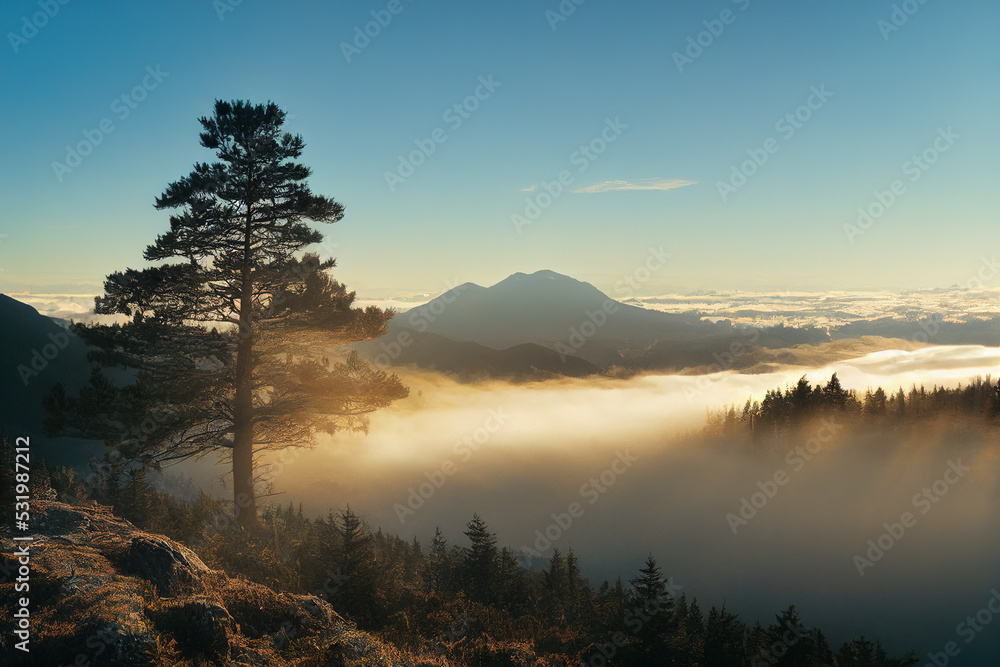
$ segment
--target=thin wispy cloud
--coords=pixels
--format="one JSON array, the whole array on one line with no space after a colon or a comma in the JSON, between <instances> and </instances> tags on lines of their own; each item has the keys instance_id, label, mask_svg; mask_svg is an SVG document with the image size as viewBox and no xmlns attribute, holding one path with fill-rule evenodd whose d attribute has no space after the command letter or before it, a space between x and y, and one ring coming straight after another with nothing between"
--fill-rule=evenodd
<instances>
[{"instance_id":1,"label":"thin wispy cloud","mask_svg":"<svg viewBox=\"0 0 1000 667\"><path fill-rule=\"evenodd\" d=\"M680 188L696 184L694 181L679 179L649 178L635 181L613 180L573 190L572 193L599 193L615 191L636 190L657 190L662 191Z\"/></svg>"}]
</instances>

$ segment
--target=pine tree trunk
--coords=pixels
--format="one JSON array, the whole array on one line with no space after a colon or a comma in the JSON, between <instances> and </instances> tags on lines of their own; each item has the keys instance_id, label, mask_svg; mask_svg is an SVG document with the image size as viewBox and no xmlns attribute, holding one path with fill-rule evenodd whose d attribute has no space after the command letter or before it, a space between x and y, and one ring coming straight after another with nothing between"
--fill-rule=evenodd
<instances>
[{"instance_id":1,"label":"pine tree trunk","mask_svg":"<svg viewBox=\"0 0 1000 667\"><path fill-rule=\"evenodd\" d=\"M257 512L253 484L253 435L252 412L252 383L251 364L252 340L248 329L244 330L242 325L237 355L236 384L234 415L233 476L234 504L234 515L238 523L245 527L253 527L257 525Z\"/></svg>"},{"instance_id":2,"label":"pine tree trunk","mask_svg":"<svg viewBox=\"0 0 1000 667\"><path fill-rule=\"evenodd\" d=\"M234 416L233 473L234 507L234 517L241 526L252 528L258 525L256 502L253 483L253 414L252 394L253 390L252 373L253 328L252 321L252 279L250 265L250 214L248 210L240 310L239 339L237 353Z\"/></svg>"}]
</instances>

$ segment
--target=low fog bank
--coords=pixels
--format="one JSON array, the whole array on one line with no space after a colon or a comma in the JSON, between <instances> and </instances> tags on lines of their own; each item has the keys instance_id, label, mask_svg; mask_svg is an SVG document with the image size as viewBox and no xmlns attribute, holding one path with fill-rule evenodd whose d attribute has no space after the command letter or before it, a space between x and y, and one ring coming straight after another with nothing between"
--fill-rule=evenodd
<instances>
[{"instance_id":1,"label":"low fog bank","mask_svg":"<svg viewBox=\"0 0 1000 667\"><path fill-rule=\"evenodd\" d=\"M759 617L765 625L787 604L795 604L806 622L829 630L833 645L864 632L878 636L893 654L917 647L922 658L955 640L963 653L949 664L977 664L1000 657L1000 614L967 644L958 624L987 606L994 588L1000 589L1000 539L995 512L1000 505L1000 455L997 440L943 425L923 430L919 438L895 436L845 440L833 424L814 424L768 453L753 453L722 443L707 444L700 435L707 409L736 404L807 375L813 383L825 383L835 371L846 389L955 386L1000 367L1000 349L966 346L879 353L813 370L797 368L762 375L646 376L629 379L564 380L518 385L495 382L466 386L432 374L407 375L412 397L373 417L370 435L342 434L311 451L289 451L274 459L275 502L302 502L311 516L349 505L376 527L427 543L438 525L452 544L465 545L462 529L476 511L497 534L499 544L520 549L523 562L541 566L554 548L575 550L591 583L633 576L651 551L665 572L706 608L723 603L750 622Z\"/></svg>"}]
</instances>

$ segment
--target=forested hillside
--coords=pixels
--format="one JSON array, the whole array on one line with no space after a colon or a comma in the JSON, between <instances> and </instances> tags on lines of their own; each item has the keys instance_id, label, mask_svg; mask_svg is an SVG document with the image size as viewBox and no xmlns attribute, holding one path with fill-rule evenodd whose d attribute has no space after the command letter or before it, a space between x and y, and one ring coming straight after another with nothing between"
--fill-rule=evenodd
<instances>
[{"instance_id":1,"label":"forested hillside","mask_svg":"<svg viewBox=\"0 0 1000 667\"><path fill-rule=\"evenodd\" d=\"M33 494L76 504L110 504L115 514L146 530L160 532L191 547L209 567L280 592L316 595L358 628L414 657L436 656L456 665L684 665L717 666L785 665L894 666L915 664L914 658L889 658L878 642L861 637L834 647L820 628L810 626L791 604L768 619L743 619L722 605L703 609L694 590L686 590L664 573L671 554L635 554L635 569L612 582L592 583L582 576L584 554L553 549L544 569L526 569L515 550L500 545L484 520L474 514L461 535L445 535L439 530L425 542L405 540L369 525L349 507L320 518L307 518L302 507L270 505L263 513L258 531L237 527L227 516L225 504L200 493L188 502L149 483L144 471L123 464L102 466L86 486L72 470L39 468L32 478ZM291 662L312 659L301 638L279 629L269 635L275 651L291 664L349 664L337 662ZM12 581L3 583L3 596L12 595ZM13 486L0 479L6 497Z\"/></svg>"},{"instance_id":2,"label":"forested hillside","mask_svg":"<svg viewBox=\"0 0 1000 667\"><path fill-rule=\"evenodd\" d=\"M835 420L839 426L869 434L918 428L922 429L931 425L979 431L995 431L1000 425L1000 382L994 383L990 376L975 379L967 385L951 388L935 386L928 390L924 385L886 390L881 387L866 390L863 394L843 388L835 372L826 383L813 385L803 375L794 386L777 387L767 392L761 401L749 397L741 410L735 406L709 413L706 433L713 436L739 436L742 441L758 446L778 444L798 428L819 418Z\"/></svg>"}]
</instances>

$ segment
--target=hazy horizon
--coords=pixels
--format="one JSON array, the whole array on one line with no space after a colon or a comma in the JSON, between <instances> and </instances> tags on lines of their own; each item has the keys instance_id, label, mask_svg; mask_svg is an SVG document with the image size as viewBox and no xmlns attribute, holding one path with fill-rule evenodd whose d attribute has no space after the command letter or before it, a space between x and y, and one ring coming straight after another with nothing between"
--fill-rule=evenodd
<instances>
[{"instance_id":1,"label":"hazy horizon","mask_svg":"<svg viewBox=\"0 0 1000 667\"><path fill-rule=\"evenodd\" d=\"M724 294L737 292L754 293L793 292L823 293L828 292L858 292L862 293L924 291L938 290L965 286L972 282L1000 291L1000 276L991 273L986 280L977 279L977 272L985 262L995 261L989 256L972 257L966 271L937 281L908 284L903 282L878 284L863 282L852 284L831 285L818 282L804 283L798 280L762 280L751 276L732 281L694 284L682 282L683 277L674 275L666 280L654 275L647 281L637 285L630 296L649 297L669 295L693 295L703 292ZM453 286L468 282L484 286L491 286L516 273L532 274L541 271L554 271L591 284L614 297L615 287L635 272L611 273L595 273L591 272L569 273L545 265L533 267L513 267L505 273L501 270L479 275L454 275L433 283L395 285L373 282L353 282L338 269L333 270L334 276L362 299L384 299L424 293L432 298L445 292ZM105 276L94 275L90 280L69 283L9 282L0 270L0 292L13 296L26 295L42 296L55 295L80 296L95 296L102 293ZM126 261L135 267L144 266L144 261L133 259Z\"/></svg>"}]
</instances>

